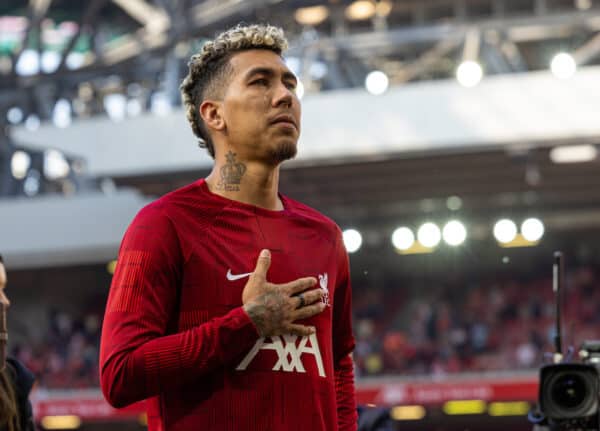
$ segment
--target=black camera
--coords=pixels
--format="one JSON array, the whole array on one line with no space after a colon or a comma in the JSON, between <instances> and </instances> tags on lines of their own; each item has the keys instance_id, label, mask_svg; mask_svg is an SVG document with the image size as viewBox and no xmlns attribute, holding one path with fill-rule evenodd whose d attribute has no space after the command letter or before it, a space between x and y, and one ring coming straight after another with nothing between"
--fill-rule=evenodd
<instances>
[{"instance_id":1,"label":"black camera","mask_svg":"<svg viewBox=\"0 0 600 431\"><path fill-rule=\"evenodd\" d=\"M599 431L600 389L600 375L595 365L580 363L562 363L543 366L540 371L539 402L540 412L545 419L545 424L550 430L571 431L579 430L584 431Z\"/></svg>"},{"instance_id":2,"label":"black camera","mask_svg":"<svg viewBox=\"0 0 600 431\"><path fill-rule=\"evenodd\" d=\"M564 271L562 253L556 251L553 270L554 276L553 289L555 293L556 305L556 323L554 363L543 366L540 370L540 377L538 405L529 415L529 420L535 425L533 430L568 431L600 431L600 341L585 341L579 351L580 362L570 362L570 353L567 360L563 360L562 351L560 316L560 294Z\"/></svg>"}]
</instances>

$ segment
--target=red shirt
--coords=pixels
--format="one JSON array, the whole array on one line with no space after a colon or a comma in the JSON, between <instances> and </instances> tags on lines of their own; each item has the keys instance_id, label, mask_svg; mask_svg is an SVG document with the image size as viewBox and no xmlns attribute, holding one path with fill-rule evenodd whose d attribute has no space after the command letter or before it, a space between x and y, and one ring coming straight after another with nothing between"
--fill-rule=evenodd
<instances>
[{"instance_id":1,"label":"red shirt","mask_svg":"<svg viewBox=\"0 0 600 431\"><path fill-rule=\"evenodd\" d=\"M224 198L210 192L204 180L199 181L166 195L142 209L129 227L122 242L107 304L101 339L100 372L102 391L111 405L119 407L148 398L148 426L150 431L224 430L239 431L313 431L356 430L356 417L352 364L349 355L354 346L351 324L351 291L347 256L339 228L330 220L311 208L280 195L285 210L271 211ZM316 326L316 334L307 337L285 336L260 339L255 327L242 307L241 295L248 278L244 275L254 270L260 249L271 250L270 282L283 283L313 275L328 292L326 299L328 305L323 312L299 323Z\"/></svg>"}]
</instances>

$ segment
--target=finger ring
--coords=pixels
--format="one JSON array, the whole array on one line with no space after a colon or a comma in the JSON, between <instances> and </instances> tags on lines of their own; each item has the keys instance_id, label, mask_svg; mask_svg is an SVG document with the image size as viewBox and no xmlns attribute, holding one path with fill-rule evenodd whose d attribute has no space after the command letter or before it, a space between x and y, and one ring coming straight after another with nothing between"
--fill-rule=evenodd
<instances>
[{"instance_id":1,"label":"finger ring","mask_svg":"<svg viewBox=\"0 0 600 431\"><path fill-rule=\"evenodd\" d=\"M298 296L300 300L299 306L296 308L301 308L305 305L305 301L304 297L302 293L298 294Z\"/></svg>"}]
</instances>

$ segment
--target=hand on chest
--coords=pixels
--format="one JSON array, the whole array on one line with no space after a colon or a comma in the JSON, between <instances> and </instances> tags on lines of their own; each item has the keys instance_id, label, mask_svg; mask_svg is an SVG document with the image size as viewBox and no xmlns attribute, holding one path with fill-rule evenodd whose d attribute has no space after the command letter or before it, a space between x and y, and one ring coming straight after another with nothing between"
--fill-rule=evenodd
<instances>
[{"instance_id":1,"label":"hand on chest","mask_svg":"<svg viewBox=\"0 0 600 431\"><path fill-rule=\"evenodd\" d=\"M184 296L204 308L218 307L233 308L242 305L241 295L250 275L254 271L259 254L262 249L269 249L271 253L271 263L267 278L270 283L279 284L287 283L303 277L312 276L318 280L318 284L326 293L324 301L331 306L337 268L334 245L328 237L320 232L307 226L295 224L285 220L268 220L252 217L238 222L216 223L194 247L192 255L184 271ZM186 286L195 287L190 290Z\"/></svg>"},{"instance_id":2,"label":"hand on chest","mask_svg":"<svg viewBox=\"0 0 600 431\"><path fill-rule=\"evenodd\" d=\"M329 306L331 302L330 294L332 294L335 281L335 262L326 256L319 256L319 253L315 253L311 256L305 256L278 250L271 250L271 264L267 276L267 282L274 284L284 284L301 278L310 276L316 278L318 282L315 288L319 287L325 291L324 302ZM220 291L225 291L229 293L225 302L233 306L238 306L242 305L241 299L243 290L256 265L256 260L262 248L257 248L251 252L241 253L230 260L231 264L226 262L215 262L213 272L214 288Z\"/></svg>"}]
</instances>

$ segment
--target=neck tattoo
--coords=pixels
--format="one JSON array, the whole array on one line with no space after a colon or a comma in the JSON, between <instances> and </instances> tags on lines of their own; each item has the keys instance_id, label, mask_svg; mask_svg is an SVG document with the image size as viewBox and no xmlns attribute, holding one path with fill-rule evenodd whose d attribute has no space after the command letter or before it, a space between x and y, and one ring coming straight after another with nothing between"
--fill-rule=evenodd
<instances>
[{"instance_id":1,"label":"neck tattoo","mask_svg":"<svg viewBox=\"0 0 600 431\"><path fill-rule=\"evenodd\" d=\"M220 180L217 184L216 189L224 191L239 191L241 179L246 171L246 165L240 162L236 162L236 153L229 151L226 156L226 164L220 168Z\"/></svg>"}]
</instances>

